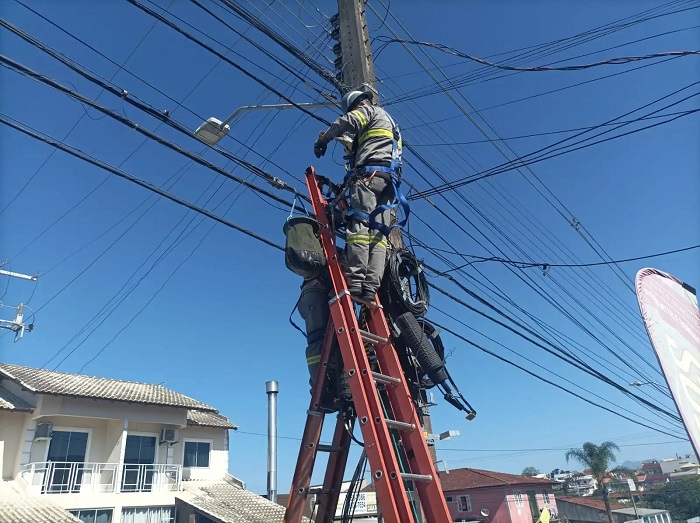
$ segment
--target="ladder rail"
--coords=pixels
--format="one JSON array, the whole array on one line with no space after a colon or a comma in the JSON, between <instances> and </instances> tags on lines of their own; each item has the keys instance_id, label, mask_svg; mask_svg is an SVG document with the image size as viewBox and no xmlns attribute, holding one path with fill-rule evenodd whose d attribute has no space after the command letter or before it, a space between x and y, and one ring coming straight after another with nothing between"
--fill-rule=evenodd
<instances>
[{"instance_id":1,"label":"ladder rail","mask_svg":"<svg viewBox=\"0 0 700 523\"><path fill-rule=\"evenodd\" d=\"M298 456L296 469L293 478L284 519L285 523L300 523L303 515L307 495L316 458L324 420L324 414L318 410L323 390L325 375L334 339L333 332L333 322L329 320L324 338L318 370L313 388L306 422Z\"/></svg>"},{"instance_id":2,"label":"ladder rail","mask_svg":"<svg viewBox=\"0 0 700 523\"><path fill-rule=\"evenodd\" d=\"M415 476L432 476L433 481L414 481L415 487L418 492L422 507L429 510L431 515L431 521L440 522L451 522L451 517L435 466L430 455L422 430L418 429L404 432L401 439L407 456L411 474ZM400 386L386 387L386 393L389 397L394 417L419 428L421 427L414 403L404 379ZM377 359L382 372L391 376L403 376L403 372L394 348L390 343L376 348ZM379 336L391 339L391 335L385 316L378 310L372 310L367 321L370 331Z\"/></svg>"},{"instance_id":3,"label":"ladder rail","mask_svg":"<svg viewBox=\"0 0 700 523\"><path fill-rule=\"evenodd\" d=\"M335 516L340 495L340 487L342 484L348 458L351 441L350 433L346 430L345 423L342 415L338 415L334 436L331 445L342 450L331 453L329 457L321 494L318 495L317 500L318 506L315 519L315 523L333 523Z\"/></svg>"}]
</instances>

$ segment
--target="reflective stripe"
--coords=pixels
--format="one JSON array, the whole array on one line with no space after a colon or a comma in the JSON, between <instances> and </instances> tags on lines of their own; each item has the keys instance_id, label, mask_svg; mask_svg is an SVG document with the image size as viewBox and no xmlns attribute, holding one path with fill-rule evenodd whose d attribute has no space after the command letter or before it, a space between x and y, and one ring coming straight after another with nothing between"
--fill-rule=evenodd
<instances>
[{"instance_id":1,"label":"reflective stripe","mask_svg":"<svg viewBox=\"0 0 700 523\"><path fill-rule=\"evenodd\" d=\"M392 130L384 129L370 129L361 135L357 144L361 144L369 138L378 136L387 137L393 140L394 134Z\"/></svg>"},{"instance_id":2,"label":"reflective stripe","mask_svg":"<svg viewBox=\"0 0 700 523\"><path fill-rule=\"evenodd\" d=\"M350 244L361 245L377 245L381 247L388 248L388 243L381 234L376 235L360 234L348 234L346 238L346 243Z\"/></svg>"},{"instance_id":3,"label":"reflective stripe","mask_svg":"<svg viewBox=\"0 0 700 523\"><path fill-rule=\"evenodd\" d=\"M365 127L367 124L367 120L360 110L355 110L350 112L350 114L354 116L359 120L362 127Z\"/></svg>"},{"instance_id":4,"label":"reflective stripe","mask_svg":"<svg viewBox=\"0 0 700 523\"><path fill-rule=\"evenodd\" d=\"M316 355L318 356L312 356L307 358L307 364L310 365L319 363L321 358L321 355Z\"/></svg>"}]
</instances>

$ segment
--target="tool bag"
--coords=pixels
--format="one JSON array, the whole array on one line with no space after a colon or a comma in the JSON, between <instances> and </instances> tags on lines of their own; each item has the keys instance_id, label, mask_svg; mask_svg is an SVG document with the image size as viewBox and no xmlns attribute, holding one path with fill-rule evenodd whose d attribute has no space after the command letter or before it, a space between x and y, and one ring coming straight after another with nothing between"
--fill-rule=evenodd
<instances>
[{"instance_id":1,"label":"tool bag","mask_svg":"<svg viewBox=\"0 0 700 523\"><path fill-rule=\"evenodd\" d=\"M296 274L306 278L313 277L322 271L327 263L320 240L318 222L313 218L306 216L297 216L287 220L283 228L286 237L285 250L285 264L287 268Z\"/></svg>"}]
</instances>

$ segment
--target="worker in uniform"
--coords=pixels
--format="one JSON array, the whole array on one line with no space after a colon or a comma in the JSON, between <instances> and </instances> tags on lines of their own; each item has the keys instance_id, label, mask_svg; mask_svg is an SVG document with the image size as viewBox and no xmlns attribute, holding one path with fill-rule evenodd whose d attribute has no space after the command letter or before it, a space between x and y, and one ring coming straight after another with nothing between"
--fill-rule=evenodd
<instances>
[{"instance_id":1,"label":"worker in uniform","mask_svg":"<svg viewBox=\"0 0 700 523\"><path fill-rule=\"evenodd\" d=\"M398 129L388 112L372 103L372 93L351 90L342 98L341 107L344 112L325 132L321 132L313 147L317 159L325 154L330 141L345 134L352 136L353 140L349 161L350 167L345 182L349 184L350 222L347 226L346 245L347 264L346 277L348 288L354 300L375 307L375 295L380 285L386 264L387 238L385 233L390 224L391 215L388 205L396 199L392 177L398 175L397 169L400 164L401 140ZM385 209L371 217L372 211Z\"/></svg>"}]
</instances>

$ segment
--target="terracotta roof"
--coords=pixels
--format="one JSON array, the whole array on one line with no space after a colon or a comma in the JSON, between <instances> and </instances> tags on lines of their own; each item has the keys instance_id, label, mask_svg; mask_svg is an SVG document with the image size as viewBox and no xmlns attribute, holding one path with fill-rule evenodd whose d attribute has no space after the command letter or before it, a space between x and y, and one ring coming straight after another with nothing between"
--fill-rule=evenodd
<instances>
[{"instance_id":1,"label":"terracotta roof","mask_svg":"<svg viewBox=\"0 0 700 523\"><path fill-rule=\"evenodd\" d=\"M216 412L215 408L159 385L79 375L33 368L9 364L0 364L0 376L13 381L29 391L41 394L52 394L157 405L189 408Z\"/></svg>"},{"instance_id":2,"label":"terracotta roof","mask_svg":"<svg viewBox=\"0 0 700 523\"><path fill-rule=\"evenodd\" d=\"M13 481L5 482L0 479L0 523L80 523L79 519L63 509L55 505L45 496L32 495L25 492Z\"/></svg>"},{"instance_id":3,"label":"terracotta roof","mask_svg":"<svg viewBox=\"0 0 700 523\"><path fill-rule=\"evenodd\" d=\"M217 413L192 410L189 410L187 414L187 424L190 426L197 426L223 428L237 430L238 427L234 424L226 417Z\"/></svg>"},{"instance_id":4,"label":"terracotta roof","mask_svg":"<svg viewBox=\"0 0 700 523\"><path fill-rule=\"evenodd\" d=\"M442 484L443 491L452 491L486 487L514 485L552 485L558 483L551 480L496 472L484 470L468 468L463 468L459 469L451 469L449 473L439 472L439 476Z\"/></svg>"},{"instance_id":5,"label":"terracotta roof","mask_svg":"<svg viewBox=\"0 0 700 523\"><path fill-rule=\"evenodd\" d=\"M34 406L30 404L4 388L0 387L0 410L8 410L30 412L34 411Z\"/></svg>"},{"instance_id":6,"label":"terracotta roof","mask_svg":"<svg viewBox=\"0 0 700 523\"><path fill-rule=\"evenodd\" d=\"M647 474L642 476L642 479L639 479L640 482L655 481L661 481L666 480L670 477L669 474L665 473L656 473L652 474Z\"/></svg>"},{"instance_id":7,"label":"terracotta roof","mask_svg":"<svg viewBox=\"0 0 700 523\"><path fill-rule=\"evenodd\" d=\"M176 495L177 500L190 506L201 513L217 522L226 523L282 523L284 516L285 508L239 486L224 482L201 483L197 482L183 482L184 491Z\"/></svg>"},{"instance_id":8,"label":"terracotta roof","mask_svg":"<svg viewBox=\"0 0 700 523\"><path fill-rule=\"evenodd\" d=\"M577 497L559 496L555 496L557 504L561 501L586 507L606 511L603 499L592 497ZM611 508L612 510L617 509L627 508L627 506L615 503L610 503ZM561 511L561 506L558 505L560 508Z\"/></svg>"}]
</instances>

